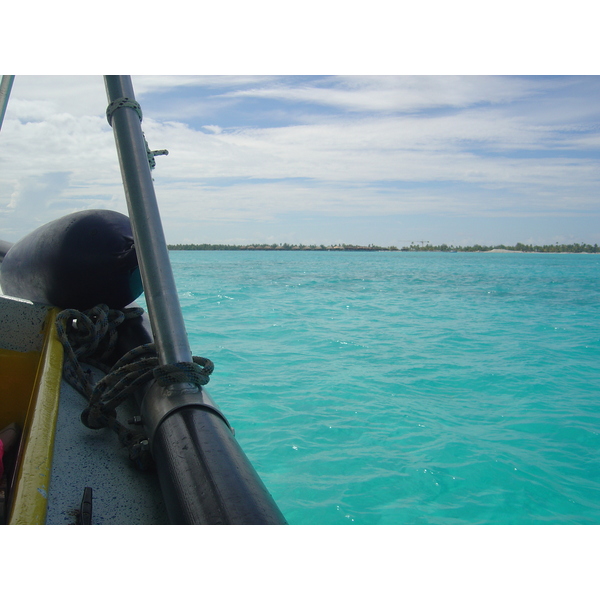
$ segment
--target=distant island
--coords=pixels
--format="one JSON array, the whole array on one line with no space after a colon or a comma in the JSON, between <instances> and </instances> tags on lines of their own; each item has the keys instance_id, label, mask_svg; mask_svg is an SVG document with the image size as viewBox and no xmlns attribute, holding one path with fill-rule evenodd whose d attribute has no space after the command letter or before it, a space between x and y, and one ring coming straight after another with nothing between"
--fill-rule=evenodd
<instances>
[{"instance_id":1,"label":"distant island","mask_svg":"<svg viewBox=\"0 0 600 600\"><path fill-rule=\"evenodd\" d=\"M209 251L219 250L234 251L244 250L249 251L307 251L358 252L506 252L529 253L585 253L594 254L599 252L598 244L593 245L584 243L578 244L530 245L519 243L514 246L497 245L493 246L474 245L470 246L449 246L445 244L435 246L423 243L419 245L414 243L409 246L399 248L393 245L388 247L372 245L364 246L343 244L339 245L311 245L297 244L285 244L261 244L239 245L213 244L182 244L168 245L168 249L176 251L180 250Z\"/></svg>"}]
</instances>

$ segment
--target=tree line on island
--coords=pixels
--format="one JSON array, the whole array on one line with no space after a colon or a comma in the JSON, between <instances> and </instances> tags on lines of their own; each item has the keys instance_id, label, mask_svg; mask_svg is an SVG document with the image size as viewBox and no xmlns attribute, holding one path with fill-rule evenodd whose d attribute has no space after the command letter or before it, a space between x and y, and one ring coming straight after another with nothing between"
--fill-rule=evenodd
<instances>
[{"instance_id":1,"label":"tree line on island","mask_svg":"<svg viewBox=\"0 0 600 600\"><path fill-rule=\"evenodd\" d=\"M519 243L513 246L504 245L486 246L476 244L472 246L432 245L423 243L419 245L415 243L401 248L394 246L382 246L372 245L364 246L347 244L331 245L318 245L290 244L285 243L281 244L259 244L239 245L217 244L180 244L168 245L168 250L188 250L211 251L217 250L236 251L242 250L257 251L324 251L393 252L488 252L494 250L502 250L519 252L552 253L599 253L598 243L593 245L584 243L544 245L530 245Z\"/></svg>"}]
</instances>

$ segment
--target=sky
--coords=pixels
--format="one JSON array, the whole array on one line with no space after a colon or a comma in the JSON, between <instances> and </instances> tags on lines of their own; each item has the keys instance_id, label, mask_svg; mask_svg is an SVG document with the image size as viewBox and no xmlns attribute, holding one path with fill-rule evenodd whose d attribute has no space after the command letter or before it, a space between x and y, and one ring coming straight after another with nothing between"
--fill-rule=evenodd
<instances>
[{"instance_id":1,"label":"sky","mask_svg":"<svg viewBox=\"0 0 600 600\"><path fill-rule=\"evenodd\" d=\"M154 183L168 243L269 243L406 245L425 242L447 245L600 242L600 186L600 76L421 75L278 75L132 76L133 85L144 114L142 126L151 149L168 149L168 156L157 156ZM38 226L76 210L98 207L127 213L113 134L104 114L107 103L102 76L49 76L17 75L0 136L0 239L15 241Z\"/></svg>"}]
</instances>

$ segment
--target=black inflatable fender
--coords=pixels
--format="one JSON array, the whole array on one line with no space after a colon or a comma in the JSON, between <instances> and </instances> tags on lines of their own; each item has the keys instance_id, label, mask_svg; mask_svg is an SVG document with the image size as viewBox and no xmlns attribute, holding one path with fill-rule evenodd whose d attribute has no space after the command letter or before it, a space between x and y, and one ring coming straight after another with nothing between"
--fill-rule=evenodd
<instances>
[{"instance_id":1,"label":"black inflatable fender","mask_svg":"<svg viewBox=\"0 0 600 600\"><path fill-rule=\"evenodd\" d=\"M143 290L130 222L128 217L117 212L106 210L85 210L58 219L38 228L10 247L0 265L0 283L4 294L59 307L86 310L101 303L113 308L121 308L129 304L139 296Z\"/></svg>"}]
</instances>

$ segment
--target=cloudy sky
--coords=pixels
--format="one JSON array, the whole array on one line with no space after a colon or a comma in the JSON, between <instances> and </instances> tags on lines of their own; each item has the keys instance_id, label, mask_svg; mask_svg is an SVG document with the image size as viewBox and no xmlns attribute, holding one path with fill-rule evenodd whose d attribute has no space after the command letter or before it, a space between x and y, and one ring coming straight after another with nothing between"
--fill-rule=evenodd
<instances>
[{"instance_id":1,"label":"cloudy sky","mask_svg":"<svg viewBox=\"0 0 600 600\"><path fill-rule=\"evenodd\" d=\"M425 240L435 244L600 242L600 102L600 76L133 76L134 89L144 112L143 128L151 149L168 149L170 155L156 157L155 186L168 243L342 243L399 245ZM22 76L16 77L0 139L0 238L14 241L37 226L75 210L101 208L127 212L113 135L104 115L107 100L101 76Z\"/></svg>"}]
</instances>

